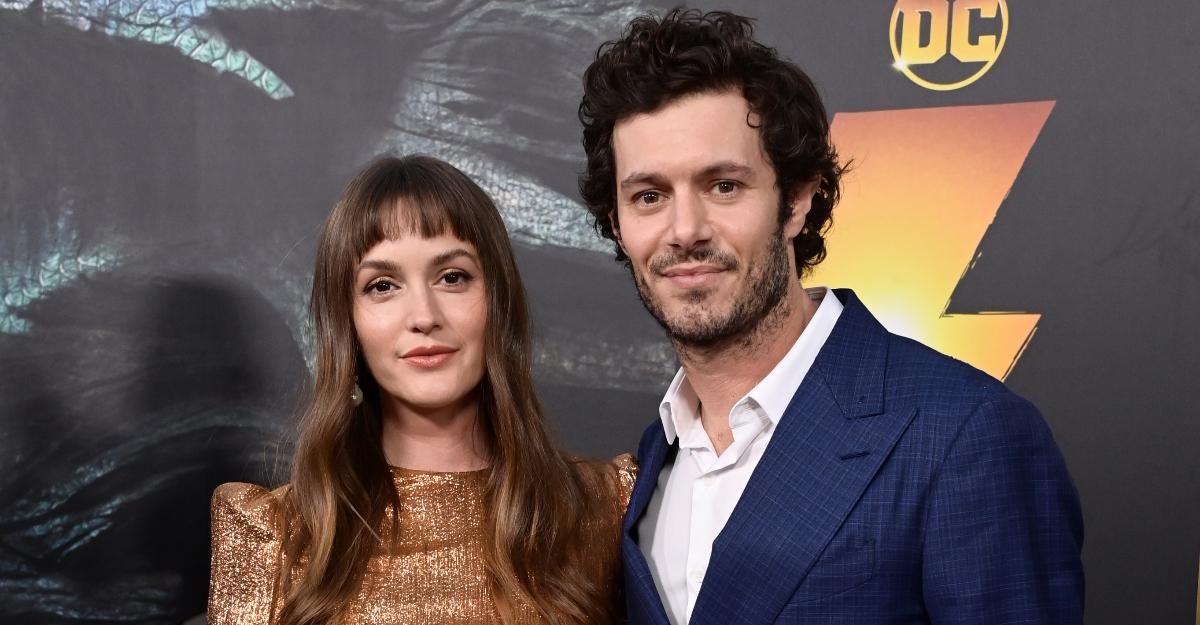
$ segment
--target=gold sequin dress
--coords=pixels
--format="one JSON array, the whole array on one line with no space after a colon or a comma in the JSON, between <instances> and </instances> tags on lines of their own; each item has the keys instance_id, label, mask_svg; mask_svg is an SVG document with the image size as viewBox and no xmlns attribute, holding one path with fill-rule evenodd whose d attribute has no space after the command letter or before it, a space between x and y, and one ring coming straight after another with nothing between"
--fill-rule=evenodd
<instances>
[{"instance_id":1,"label":"gold sequin dress","mask_svg":"<svg viewBox=\"0 0 1200 625\"><path fill-rule=\"evenodd\" d=\"M428 623L467 625L499 623L484 571L482 495L486 470L460 473L426 472L392 467L393 479L401 504L399 549L390 554L381 548L371 559L356 597L351 602L341 623L345 625L417 624ZM208 616L209 625L274 625L282 597L276 596L276 581L283 560L282 539L277 523L280 500L287 486L271 491L252 484L232 483L219 486L212 499L212 561ZM588 534L595 543L586 547L596 574L616 597L620 572L620 524L637 471L632 458L626 453L603 467L596 497L612 503L605 517L591 521ZM508 598L515 609L518 624L544 622L525 597Z\"/></svg>"}]
</instances>

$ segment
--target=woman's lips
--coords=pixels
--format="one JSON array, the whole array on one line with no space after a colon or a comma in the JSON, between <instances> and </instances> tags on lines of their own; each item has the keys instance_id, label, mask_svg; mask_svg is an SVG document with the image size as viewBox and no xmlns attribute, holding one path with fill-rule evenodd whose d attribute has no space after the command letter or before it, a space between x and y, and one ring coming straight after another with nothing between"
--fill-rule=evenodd
<instances>
[{"instance_id":1,"label":"woman's lips","mask_svg":"<svg viewBox=\"0 0 1200 625\"><path fill-rule=\"evenodd\" d=\"M425 347L418 347L408 351L402 356L402 360L407 363L416 367L429 369L438 367L447 361L457 350L443 346L429 346Z\"/></svg>"}]
</instances>

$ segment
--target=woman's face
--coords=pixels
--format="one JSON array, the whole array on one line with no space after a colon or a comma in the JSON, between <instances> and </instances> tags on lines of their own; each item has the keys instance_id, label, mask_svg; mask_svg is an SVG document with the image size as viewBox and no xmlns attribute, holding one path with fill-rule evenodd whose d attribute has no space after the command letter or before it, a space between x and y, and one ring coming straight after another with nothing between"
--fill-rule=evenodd
<instances>
[{"instance_id":1,"label":"woman's face","mask_svg":"<svg viewBox=\"0 0 1200 625\"><path fill-rule=\"evenodd\" d=\"M487 295L477 251L473 245L448 234L426 239L417 234L381 241L365 253L357 269L354 287L353 321L369 370L381 389L403 407L423 412L447 408L475 399L473 393L483 376Z\"/></svg>"}]
</instances>

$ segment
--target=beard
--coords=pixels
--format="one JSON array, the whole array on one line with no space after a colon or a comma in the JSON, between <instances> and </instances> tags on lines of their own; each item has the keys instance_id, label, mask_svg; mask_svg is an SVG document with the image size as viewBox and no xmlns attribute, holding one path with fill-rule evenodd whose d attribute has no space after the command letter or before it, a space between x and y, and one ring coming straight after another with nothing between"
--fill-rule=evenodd
<instances>
[{"instance_id":1,"label":"beard","mask_svg":"<svg viewBox=\"0 0 1200 625\"><path fill-rule=\"evenodd\" d=\"M649 313L664 329L672 341L689 348L710 348L732 343L750 343L773 319L781 318L786 311L788 289L791 272L781 226L766 244L765 253L756 261L748 262L745 271L745 278L730 302L712 300L715 289L710 287L690 289L683 294L684 306L672 315L666 313L661 299L650 287L646 276L631 268L640 299ZM666 252L651 258L646 271L651 275L660 275L670 267L686 262L701 262L714 265L728 271L737 271L741 264L730 254L707 245L684 252Z\"/></svg>"}]
</instances>

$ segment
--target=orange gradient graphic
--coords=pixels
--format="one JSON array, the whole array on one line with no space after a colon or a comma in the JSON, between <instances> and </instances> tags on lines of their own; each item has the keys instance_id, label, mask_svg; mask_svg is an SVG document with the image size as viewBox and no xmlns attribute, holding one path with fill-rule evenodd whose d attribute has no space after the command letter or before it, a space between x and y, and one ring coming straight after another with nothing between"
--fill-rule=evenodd
<instances>
[{"instance_id":1,"label":"orange gradient graphic","mask_svg":"<svg viewBox=\"0 0 1200 625\"><path fill-rule=\"evenodd\" d=\"M887 329L919 341L1002 379L1007 376L1035 331L1040 315L1034 313L981 311L970 314L947 314L953 289L979 257L978 248L1055 103L1039 102L836 114L832 128L833 139L842 158L855 161L851 173L844 178L844 197L834 213L834 226L828 236L828 259L818 267L807 283L852 287Z\"/></svg>"}]
</instances>

